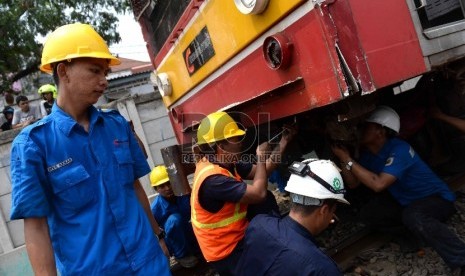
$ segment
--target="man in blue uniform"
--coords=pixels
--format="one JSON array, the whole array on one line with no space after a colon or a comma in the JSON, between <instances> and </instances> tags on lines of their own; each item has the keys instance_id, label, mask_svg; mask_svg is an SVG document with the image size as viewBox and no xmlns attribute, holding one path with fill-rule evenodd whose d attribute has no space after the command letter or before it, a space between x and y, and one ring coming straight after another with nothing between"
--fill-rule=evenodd
<instances>
[{"instance_id":1,"label":"man in blue uniform","mask_svg":"<svg viewBox=\"0 0 465 276\"><path fill-rule=\"evenodd\" d=\"M187 268L193 267L198 263L198 259L193 255L200 252L190 221L191 212L190 207L190 193L180 196L174 195L168 175L167 171L165 166L156 166L151 172L150 177L151 184L158 195L151 205L151 210L154 217L159 224L164 230L166 234L165 241L170 253L174 256L180 265Z\"/></svg>"},{"instance_id":2,"label":"man in blue uniform","mask_svg":"<svg viewBox=\"0 0 465 276\"><path fill-rule=\"evenodd\" d=\"M162 239L162 232L151 214L148 200L144 191L137 179L151 171L126 120L115 111L102 112L93 107L108 85L106 78L110 66L120 64L119 60L111 55L105 42L90 25L77 23L60 27L49 36L43 48L41 71L52 72L59 91L57 102L52 109L52 113L42 120L25 128L14 140L11 153L12 201L11 219L24 219L24 226L26 247L33 270L38 275L55 275L57 267L61 275L169 275L169 265L162 249L168 253L163 239L157 240L157 234Z\"/></svg>"},{"instance_id":3,"label":"man in blue uniform","mask_svg":"<svg viewBox=\"0 0 465 276\"><path fill-rule=\"evenodd\" d=\"M288 216L281 218L270 215L258 215L252 220L247 229L244 244L244 250L239 262L236 273L238 275L326 275L330 276L342 275L335 262L317 247L314 237L329 226L333 221L334 213L338 203L350 204L344 198L344 185L338 169L331 161L310 159L302 162L294 162L290 168L292 173L285 190L289 192L292 202L290 212Z\"/></svg>"},{"instance_id":4,"label":"man in blue uniform","mask_svg":"<svg viewBox=\"0 0 465 276\"><path fill-rule=\"evenodd\" d=\"M360 156L359 162L355 162L345 148L336 146L331 149L344 165L343 176L348 187L355 188L361 183L375 192L389 191L387 196L377 197L365 207L361 217L376 228L383 228L395 226L396 218L422 242L436 250L449 267L453 270L465 267L465 243L453 232L446 226L445 221L456 212L454 204L455 196L444 182L436 176L426 164L420 158L409 144L395 137L398 133L400 128L400 120L398 115L392 108L385 106L379 106L366 120L361 142L364 148Z\"/></svg>"}]
</instances>

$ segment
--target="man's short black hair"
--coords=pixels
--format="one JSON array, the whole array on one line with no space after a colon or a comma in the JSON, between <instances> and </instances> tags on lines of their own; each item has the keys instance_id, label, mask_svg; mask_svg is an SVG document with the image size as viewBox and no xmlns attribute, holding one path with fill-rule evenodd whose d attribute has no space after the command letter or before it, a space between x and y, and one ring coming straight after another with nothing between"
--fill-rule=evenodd
<instances>
[{"instance_id":1,"label":"man's short black hair","mask_svg":"<svg viewBox=\"0 0 465 276\"><path fill-rule=\"evenodd\" d=\"M303 205L298 203L292 202L291 203L291 207L289 208L295 212L305 215L309 215L316 211L317 209L321 207L322 206L312 205ZM337 200L333 199L324 199L322 203L328 205L329 208L333 208L338 202Z\"/></svg>"},{"instance_id":2,"label":"man's short black hair","mask_svg":"<svg viewBox=\"0 0 465 276\"><path fill-rule=\"evenodd\" d=\"M16 103L18 106L20 102L23 101L28 101L28 98L26 96L22 95L18 95L16 98Z\"/></svg>"},{"instance_id":3,"label":"man's short black hair","mask_svg":"<svg viewBox=\"0 0 465 276\"><path fill-rule=\"evenodd\" d=\"M398 133L390 128L386 127L382 127L384 128L386 132L386 136L389 138L393 138L399 135L398 134Z\"/></svg>"}]
</instances>

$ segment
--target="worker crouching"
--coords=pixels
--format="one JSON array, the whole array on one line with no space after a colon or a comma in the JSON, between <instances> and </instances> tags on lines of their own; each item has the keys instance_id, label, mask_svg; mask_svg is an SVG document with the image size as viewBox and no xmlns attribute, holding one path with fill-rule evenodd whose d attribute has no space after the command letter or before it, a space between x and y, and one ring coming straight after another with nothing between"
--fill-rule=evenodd
<instances>
[{"instance_id":1,"label":"worker crouching","mask_svg":"<svg viewBox=\"0 0 465 276\"><path fill-rule=\"evenodd\" d=\"M355 189L361 184L375 192L369 202L361 208L360 217L367 224L377 230L394 235L397 239L403 236L401 245L416 239L424 245L432 247L442 258L452 271L462 271L465 275L465 242L455 233L449 229L446 222L456 211L454 204L455 196L445 182L436 175L407 142L397 138L400 128L400 118L396 111L386 106L379 106L365 121L361 138L362 149L359 160L353 159L348 149L338 145L331 147L334 153L345 166L342 174L348 187ZM419 244L413 246L418 248Z\"/></svg>"},{"instance_id":2,"label":"worker crouching","mask_svg":"<svg viewBox=\"0 0 465 276\"><path fill-rule=\"evenodd\" d=\"M193 255L200 252L197 242L195 238L190 220L190 193L180 196L174 195L168 175L167 171L165 166L157 166L152 171L150 175L151 184L155 191L159 194L151 204L151 210L154 217L165 233L164 238L170 254L174 256L180 265L186 268L194 267L198 263L198 259Z\"/></svg>"},{"instance_id":3,"label":"worker crouching","mask_svg":"<svg viewBox=\"0 0 465 276\"><path fill-rule=\"evenodd\" d=\"M258 215L251 221L246 232L244 243L244 250L237 268L236 275L311 275L342 275L335 262L317 247L314 237L328 227L334 220L336 208L338 203L350 204L344 197L344 185L338 169L331 161L310 159L302 162L294 162L290 168L292 174L285 189L289 192L292 201L289 215L282 218L269 215Z\"/></svg>"}]
</instances>

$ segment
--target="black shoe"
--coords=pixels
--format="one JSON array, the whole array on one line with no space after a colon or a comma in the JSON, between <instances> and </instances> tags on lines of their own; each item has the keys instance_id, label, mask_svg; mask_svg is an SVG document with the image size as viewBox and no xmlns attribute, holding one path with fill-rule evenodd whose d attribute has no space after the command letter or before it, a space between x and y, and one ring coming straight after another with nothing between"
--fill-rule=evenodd
<instances>
[{"instance_id":1,"label":"black shoe","mask_svg":"<svg viewBox=\"0 0 465 276\"><path fill-rule=\"evenodd\" d=\"M465 265L459 268L455 268L457 269L452 270L452 276L465 276Z\"/></svg>"},{"instance_id":2,"label":"black shoe","mask_svg":"<svg viewBox=\"0 0 465 276\"><path fill-rule=\"evenodd\" d=\"M181 258L176 258L176 260L182 267L187 268L191 268L197 265L198 261L198 258L192 255L188 255L188 256Z\"/></svg>"}]
</instances>

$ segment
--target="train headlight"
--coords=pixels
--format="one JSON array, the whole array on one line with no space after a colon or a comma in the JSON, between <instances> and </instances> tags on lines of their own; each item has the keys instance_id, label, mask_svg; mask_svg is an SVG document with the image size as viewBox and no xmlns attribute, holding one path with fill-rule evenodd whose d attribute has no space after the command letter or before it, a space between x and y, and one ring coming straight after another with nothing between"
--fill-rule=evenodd
<instances>
[{"instance_id":1,"label":"train headlight","mask_svg":"<svg viewBox=\"0 0 465 276\"><path fill-rule=\"evenodd\" d=\"M236 6L239 11L244 14L259 14L263 12L266 8L269 1L270 0L234 0Z\"/></svg>"},{"instance_id":2,"label":"train headlight","mask_svg":"<svg viewBox=\"0 0 465 276\"><path fill-rule=\"evenodd\" d=\"M163 73L155 74L157 73L153 73L150 75L150 79L153 84L158 87L158 89L162 97L169 96L171 96L172 92L172 86L167 73Z\"/></svg>"},{"instance_id":3,"label":"train headlight","mask_svg":"<svg viewBox=\"0 0 465 276\"><path fill-rule=\"evenodd\" d=\"M268 37L264 41L262 50L263 52L264 58L267 64L270 68L275 70L280 69L284 69L288 67L291 61L292 51L292 44L288 38L282 33L278 33Z\"/></svg>"}]
</instances>

